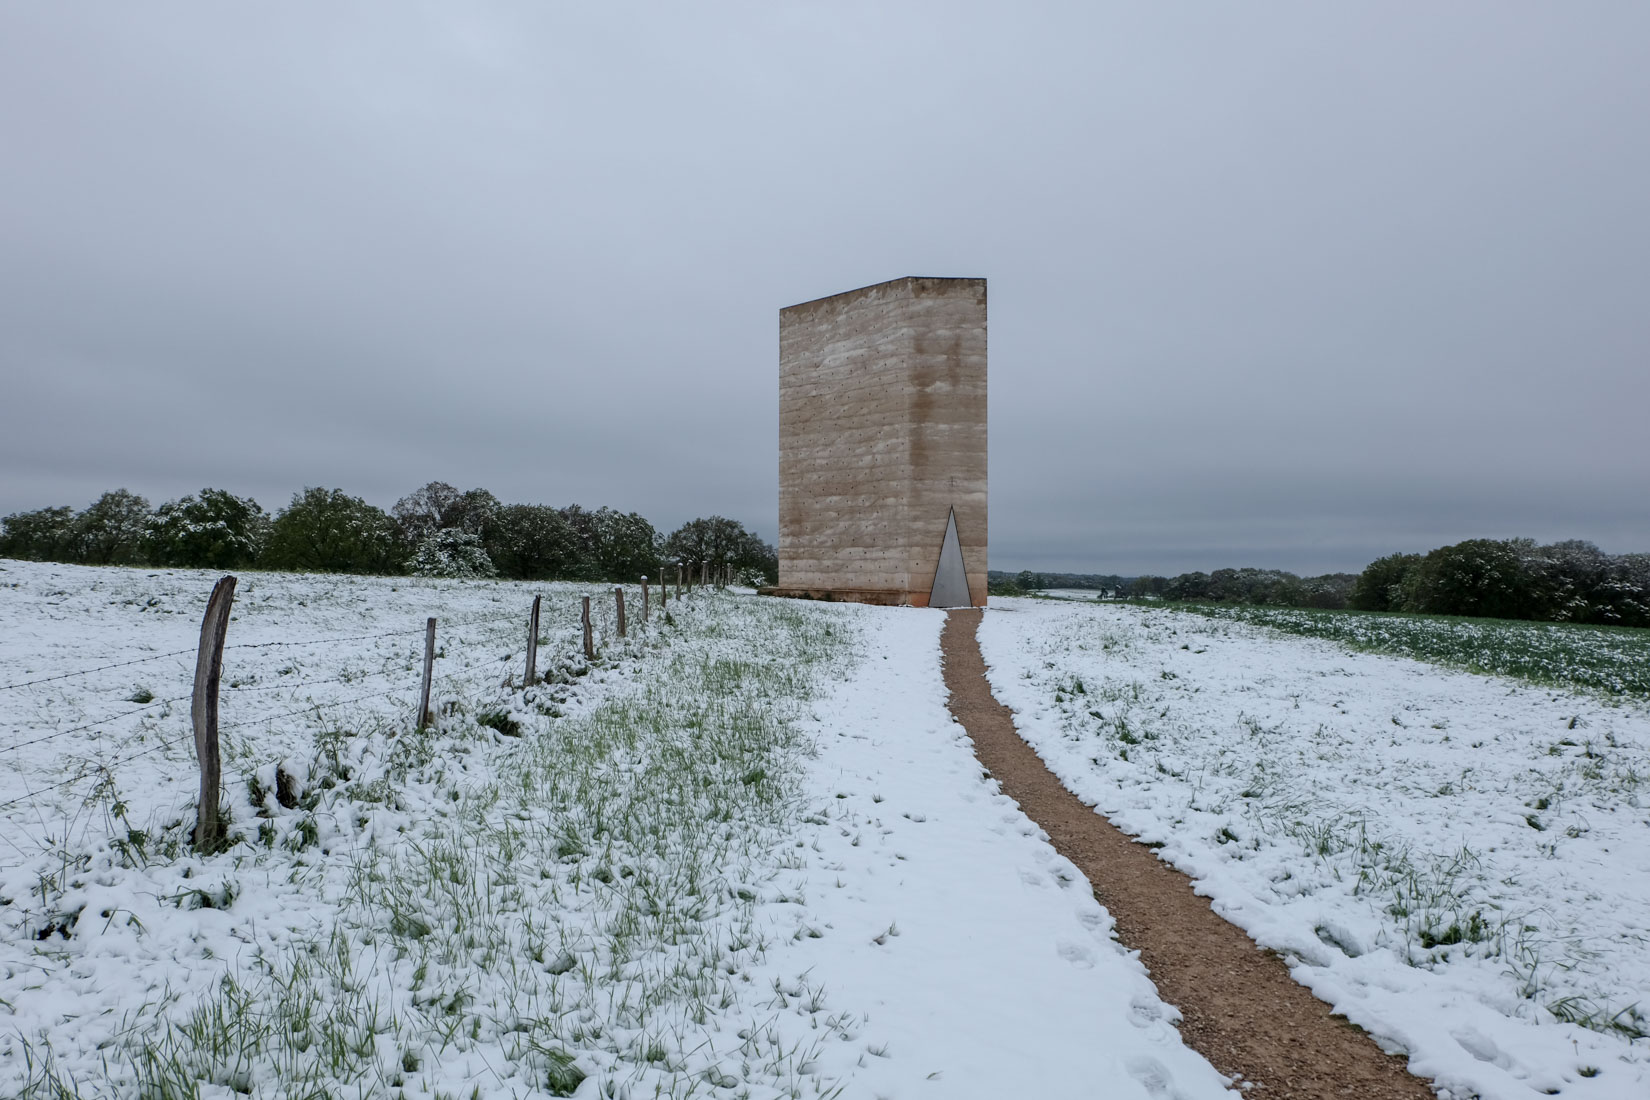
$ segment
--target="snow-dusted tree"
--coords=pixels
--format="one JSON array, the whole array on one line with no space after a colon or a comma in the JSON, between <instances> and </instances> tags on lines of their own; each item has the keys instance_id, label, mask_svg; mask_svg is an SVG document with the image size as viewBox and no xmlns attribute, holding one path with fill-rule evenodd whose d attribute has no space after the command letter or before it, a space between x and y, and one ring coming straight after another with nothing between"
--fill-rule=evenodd
<instances>
[{"instance_id":1,"label":"snow-dusted tree","mask_svg":"<svg viewBox=\"0 0 1650 1100\"><path fill-rule=\"evenodd\" d=\"M1624 626L1650 627L1650 553L1636 553L1615 556L1607 585L1611 595L1611 604L1617 617L1611 621Z\"/></svg>"},{"instance_id":2,"label":"snow-dusted tree","mask_svg":"<svg viewBox=\"0 0 1650 1100\"><path fill-rule=\"evenodd\" d=\"M1125 587L1125 594L1128 598L1137 599L1163 597L1169 582L1167 578L1155 575L1145 574L1132 579Z\"/></svg>"},{"instance_id":3,"label":"snow-dusted tree","mask_svg":"<svg viewBox=\"0 0 1650 1100\"><path fill-rule=\"evenodd\" d=\"M656 573L661 552L660 539L651 524L637 513L621 513L605 507L592 512L573 505L560 510L577 536L579 547L577 579L624 581L633 581L641 575Z\"/></svg>"},{"instance_id":4,"label":"snow-dusted tree","mask_svg":"<svg viewBox=\"0 0 1650 1100\"><path fill-rule=\"evenodd\" d=\"M1514 619L1534 618L1533 581L1523 564L1527 549L1513 540L1472 539L1431 551L1405 579L1404 611Z\"/></svg>"},{"instance_id":5,"label":"snow-dusted tree","mask_svg":"<svg viewBox=\"0 0 1650 1100\"><path fill-rule=\"evenodd\" d=\"M151 510L147 500L122 488L103 495L75 518L75 538L80 560L90 564L131 564L142 560L143 543Z\"/></svg>"},{"instance_id":6,"label":"snow-dusted tree","mask_svg":"<svg viewBox=\"0 0 1650 1100\"><path fill-rule=\"evenodd\" d=\"M501 503L489 491L477 488L462 492L446 482L433 481L398 501L392 511L400 535L407 546L418 547L438 530L456 529L481 536Z\"/></svg>"},{"instance_id":7,"label":"snow-dusted tree","mask_svg":"<svg viewBox=\"0 0 1650 1100\"><path fill-rule=\"evenodd\" d=\"M1207 599L1209 594L1210 575L1198 571L1179 575L1167 581L1162 593L1165 599L1176 601L1195 601Z\"/></svg>"},{"instance_id":8,"label":"snow-dusted tree","mask_svg":"<svg viewBox=\"0 0 1650 1100\"><path fill-rule=\"evenodd\" d=\"M208 489L161 505L149 519L145 541L147 557L156 565L226 569L243 567L257 561L268 533L269 519L257 502L222 490Z\"/></svg>"},{"instance_id":9,"label":"snow-dusted tree","mask_svg":"<svg viewBox=\"0 0 1650 1100\"><path fill-rule=\"evenodd\" d=\"M516 579L551 579L579 576L580 541L576 533L559 510L549 506L516 504L502 507L494 514L483 537L484 548L502 575Z\"/></svg>"},{"instance_id":10,"label":"snow-dusted tree","mask_svg":"<svg viewBox=\"0 0 1650 1100\"><path fill-rule=\"evenodd\" d=\"M1358 580L1358 575L1347 573L1334 573L1302 578L1301 585L1304 595L1304 606L1327 609L1340 609L1348 606L1351 593Z\"/></svg>"},{"instance_id":11,"label":"snow-dusted tree","mask_svg":"<svg viewBox=\"0 0 1650 1100\"><path fill-rule=\"evenodd\" d=\"M1358 610L1373 611L1396 611L1402 608L1405 597L1405 583L1408 576L1421 562L1421 555L1397 553L1385 556L1369 564L1358 577L1349 598L1349 606Z\"/></svg>"},{"instance_id":12,"label":"snow-dusted tree","mask_svg":"<svg viewBox=\"0 0 1650 1100\"><path fill-rule=\"evenodd\" d=\"M724 517L714 515L692 520L682 525L665 540L664 548L666 556L673 560L728 562L743 576L751 572L761 578L761 583L777 583L777 556L772 546L738 522Z\"/></svg>"},{"instance_id":13,"label":"snow-dusted tree","mask_svg":"<svg viewBox=\"0 0 1650 1100\"><path fill-rule=\"evenodd\" d=\"M328 490L316 487L303 490L274 518L267 547L259 563L264 567L274 569L384 574L401 571L394 524L383 510L338 489Z\"/></svg>"},{"instance_id":14,"label":"snow-dusted tree","mask_svg":"<svg viewBox=\"0 0 1650 1100\"><path fill-rule=\"evenodd\" d=\"M461 578L489 578L497 575L497 571L482 545L479 535L466 531L451 528L437 531L424 540L407 564L408 571L418 576Z\"/></svg>"},{"instance_id":15,"label":"snow-dusted tree","mask_svg":"<svg viewBox=\"0 0 1650 1100\"><path fill-rule=\"evenodd\" d=\"M74 509L65 506L10 514L0 521L0 557L42 561L77 561L74 531Z\"/></svg>"},{"instance_id":16,"label":"snow-dusted tree","mask_svg":"<svg viewBox=\"0 0 1650 1100\"><path fill-rule=\"evenodd\" d=\"M1612 560L1593 543L1582 540L1567 540L1539 547L1530 539L1510 541L1519 554L1521 565L1530 580L1532 606L1529 617L1558 621L1599 622L1611 602L1606 589Z\"/></svg>"}]
</instances>

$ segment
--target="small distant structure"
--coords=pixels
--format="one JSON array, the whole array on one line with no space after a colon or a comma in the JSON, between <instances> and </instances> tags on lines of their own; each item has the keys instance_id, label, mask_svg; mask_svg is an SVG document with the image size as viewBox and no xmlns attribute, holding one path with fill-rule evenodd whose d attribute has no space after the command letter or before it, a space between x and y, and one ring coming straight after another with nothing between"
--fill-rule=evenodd
<instances>
[{"instance_id":1,"label":"small distant structure","mask_svg":"<svg viewBox=\"0 0 1650 1100\"><path fill-rule=\"evenodd\" d=\"M987 600L987 301L985 279L906 277L787 307L780 312L779 583L768 594L880 604L943 607L984 606Z\"/></svg>"}]
</instances>

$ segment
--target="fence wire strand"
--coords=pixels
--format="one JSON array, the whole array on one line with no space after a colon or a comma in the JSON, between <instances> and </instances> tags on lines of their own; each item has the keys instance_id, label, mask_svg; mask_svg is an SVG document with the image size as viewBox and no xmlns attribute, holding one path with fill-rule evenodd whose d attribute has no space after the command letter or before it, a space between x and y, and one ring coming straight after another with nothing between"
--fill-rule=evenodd
<instances>
[{"instance_id":1,"label":"fence wire strand","mask_svg":"<svg viewBox=\"0 0 1650 1100\"><path fill-rule=\"evenodd\" d=\"M193 740L193 730L106 762L83 762L75 774L0 804L0 813L37 801L41 795L92 779L112 776L114 769ZM339 700L312 701L303 707L278 714L219 724L220 731L248 729L326 710L399 695L404 690L398 687ZM191 700L193 693L159 700L79 726L53 732L0 748L0 756L62 737L99 728L141 714ZM198 653L198 646L2 685L0 691L15 690ZM301 640L235 644L224 647L224 651L291 648L412 636L425 633L426 625L412 628L373 634L327 636ZM437 677L431 687L474 688L477 677L497 678L516 657L512 655ZM344 675L292 684L255 685L220 688L226 694L261 691L288 690L394 675L406 670L395 670ZM438 631L504 623L526 625L527 615L515 612L438 623ZM561 633L549 627L548 634L559 637Z\"/></svg>"},{"instance_id":2,"label":"fence wire strand","mask_svg":"<svg viewBox=\"0 0 1650 1100\"><path fill-rule=\"evenodd\" d=\"M196 649L192 648L126 661L118 662L90 669L63 673L28 681L4 685L0 685L0 690L12 690L65 679L88 675L104 671L141 664L163 659L195 653Z\"/></svg>"},{"instance_id":3,"label":"fence wire strand","mask_svg":"<svg viewBox=\"0 0 1650 1100\"><path fill-rule=\"evenodd\" d=\"M107 724L161 707L192 699L192 694L161 700L90 723L68 729L56 731L16 744L0 747L0 754L21 750L29 746L71 734L94 729Z\"/></svg>"},{"instance_id":4,"label":"fence wire strand","mask_svg":"<svg viewBox=\"0 0 1650 1100\"><path fill-rule=\"evenodd\" d=\"M61 673L26 681L0 685L0 691L13 690L151 662L196 653L198 647L185 649L102 665L92 668ZM424 633L425 626L405 630L363 635L332 636L292 641L275 641L256 643L239 643L225 646L224 651L234 650L308 646L341 642L371 640ZM455 621L445 624L448 628L508 621L525 621L525 615L510 614Z\"/></svg>"}]
</instances>

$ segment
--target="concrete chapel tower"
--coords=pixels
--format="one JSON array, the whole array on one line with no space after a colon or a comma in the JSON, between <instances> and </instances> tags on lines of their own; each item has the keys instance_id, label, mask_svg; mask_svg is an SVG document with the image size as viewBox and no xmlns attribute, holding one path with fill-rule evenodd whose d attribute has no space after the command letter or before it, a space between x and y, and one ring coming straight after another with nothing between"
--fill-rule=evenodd
<instances>
[{"instance_id":1,"label":"concrete chapel tower","mask_svg":"<svg viewBox=\"0 0 1650 1100\"><path fill-rule=\"evenodd\" d=\"M987 600L987 300L985 279L907 277L784 308L780 313L780 399L779 582L772 594L911 606L984 606Z\"/></svg>"}]
</instances>

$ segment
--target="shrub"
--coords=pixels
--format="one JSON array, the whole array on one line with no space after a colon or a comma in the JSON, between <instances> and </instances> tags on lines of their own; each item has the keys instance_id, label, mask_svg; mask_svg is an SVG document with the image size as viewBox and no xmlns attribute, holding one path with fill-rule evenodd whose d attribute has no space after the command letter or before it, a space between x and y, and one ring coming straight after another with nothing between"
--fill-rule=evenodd
<instances>
[{"instance_id":1,"label":"shrub","mask_svg":"<svg viewBox=\"0 0 1650 1100\"><path fill-rule=\"evenodd\" d=\"M592 512L573 504L560 512L574 532L578 548L578 560L575 569L576 579L594 580L635 581L639 576L656 572L660 559L661 541L652 525L637 513L621 513L605 507Z\"/></svg>"},{"instance_id":2,"label":"shrub","mask_svg":"<svg viewBox=\"0 0 1650 1100\"><path fill-rule=\"evenodd\" d=\"M1209 595L1210 576L1201 572L1194 572L1177 576L1166 583L1161 593L1164 599L1179 601L1193 601L1207 599Z\"/></svg>"},{"instance_id":3,"label":"shrub","mask_svg":"<svg viewBox=\"0 0 1650 1100\"><path fill-rule=\"evenodd\" d=\"M1350 608L1367 611L1394 611L1402 609L1407 578L1422 560L1420 555L1398 553L1383 557L1368 565L1358 577L1348 601Z\"/></svg>"},{"instance_id":4,"label":"shrub","mask_svg":"<svg viewBox=\"0 0 1650 1100\"><path fill-rule=\"evenodd\" d=\"M1126 585L1125 593L1128 598L1137 599L1164 597L1169 582L1165 577L1150 575L1142 575L1132 580Z\"/></svg>"},{"instance_id":5,"label":"shrub","mask_svg":"<svg viewBox=\"0 0 1650 1100\"><path fill-rule=\"evenodd\" d=\"M1516 545L1507 541L1475 539L1430 551L1404 579L1404 611L1512 619L1534 617L1534 586Z\"/></svg>"},{"instance_id":6,"label":"shrub","mask_svg":"<svg viewBox=\"0 0 1650 1100\"><path fill-rule=\"evenodd\" d=\"M725 562L732 564L737 574L744 580L756 579L757 585L778 583L778 560L774 548L737 521L715 515L692 520L680 527L665 540L663 550L669 560Z\"/></svg>"},{"instance_id":7,"label":"shrub","mask_svg":"<svg viewBox=\"0 0 1650 1100\"><path fill-rule=\"evenodd\" d=\"M424 540L407 564L408 571L418 576L461 578L490 578L497 575L497 571L482 545L480 537L471 532L454 529L438 530Z\"/></svg>"},{"instance_id":8,"label":"shrub","mask_svg":"<svg viewBox=\"0 0 1650 1100\"><path fill-rule=\"evenodd\" d=\"M145 543L147 556L154 564L184 567L225 569L240 568L256 562L269 532L269 518L254 500L233 495L226 491L207 488L199 493L162 504L148 521Z\"/></svg>"},{"instance_id":9,"label":"shrub","mask_svg":"<svg viewBox=\"0 0 1650 1100\"><path fill-rule=\"evenodd\" d=\"M392 512L403 545L417 548L438 531L450 529L462 530L480 536L485 534L489 523L500 507L499 500L485 489L473 489L463 492L444 482L433 481L398 501Z\"/></svg>"},{"instance_id":10,"label":"shrub","mask_svg":"<svg viewBox=\"0 0 1650 1100\"><path fill-rule=\"evenodd\" d=\"M102 495L97 501L76 516L74 523L74 538L79 561L91 564L134 564L143 560L143 547L150 511L148 500L123 488Z\"/></svg>"},{"instance_id":11,"label":"shrub","mask_svg":"<svg viewBox=\"0 0 1650 1100\"><path fill-rule=\"evenodd\" d=\"M74 513L72 508L65 506L7 515L0 523L0 556L37 561L75 561Z\"/></svg>"},{"instance_id":12,"label":"shrub","mask_svg":"<svg viewBox=\"0 0 1650 1100\"><path fill-rule=\"evenodd\" d=\"M483 538L484 549L504 577L527 580L551 579L579 576L581 540L560 511L550 506L517 504L501 507L495 514Z\"/></svg>"},{"instance_id":13,"label":"shrub","mask_svg":"<svg viewBox=\"0 0 1650 1100\"><path fill-rule=\"evenodd\" d=\"M395 525L384 511L338 489L305 488L275 517L261 564L274 569L380 574L400 572Z\"/></svg>"}]
</instances>

